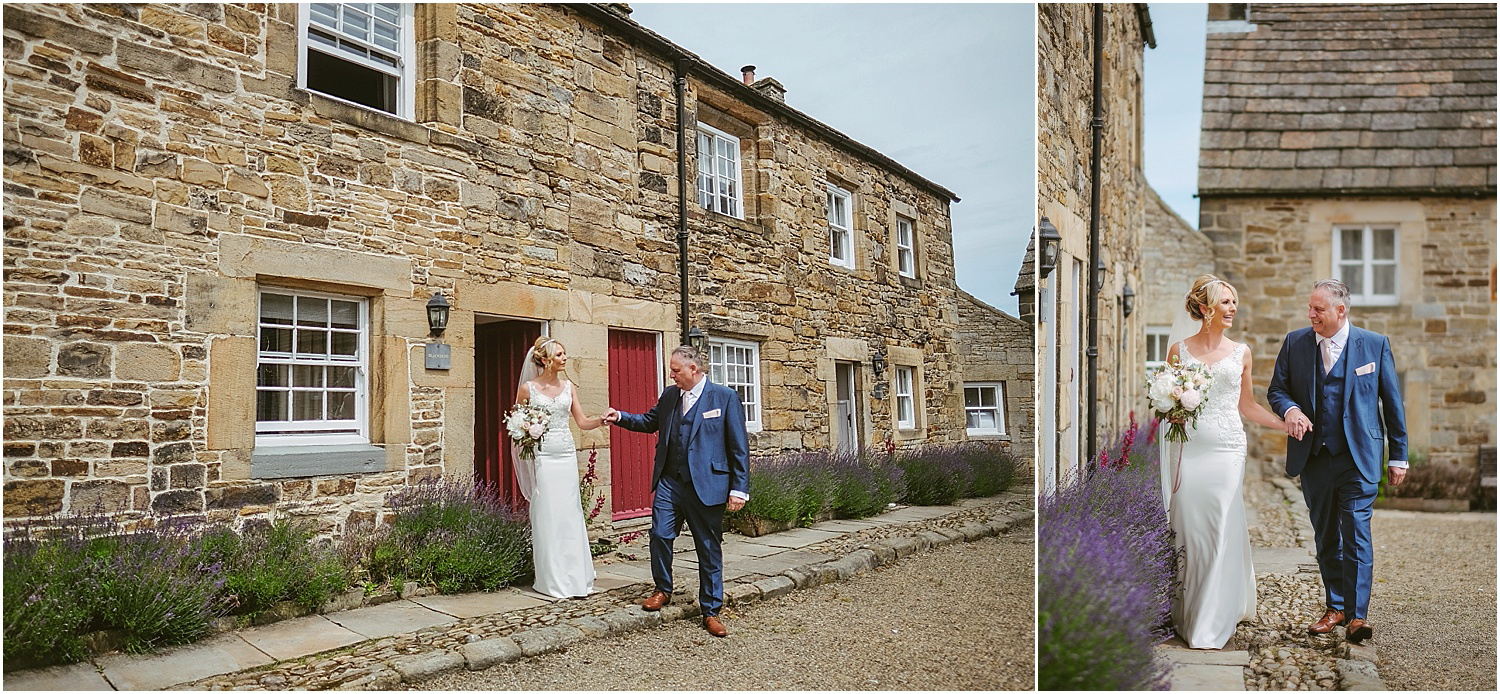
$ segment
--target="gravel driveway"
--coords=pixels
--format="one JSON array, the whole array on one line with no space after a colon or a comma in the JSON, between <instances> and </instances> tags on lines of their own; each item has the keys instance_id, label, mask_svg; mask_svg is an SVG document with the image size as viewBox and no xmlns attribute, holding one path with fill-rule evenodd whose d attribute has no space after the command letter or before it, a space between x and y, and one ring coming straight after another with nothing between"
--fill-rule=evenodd
<instances>
[{"instance_id":1,"label":"gravel driveway","mask_svg":"<svg viewBox=\"0 0 1500 694\"><path fill-rule=\"evenodd\" d=\"M1371 604L1372 623L1377 630L1374 641L1381 657L1380 675L1390 690L1496 690L1496 514L1456 514L1379 511L1375 513L1372 530L1375 543L1375 580Z\"/></svg>"},{"instance_id":2,"label":"gravel driveway","mask_svg":"<svg viewBox=\"0 0 1500 694\"><path fill-rule=\"evenodd\" d=\"M726 689L750 690L1027 689L1034 688L1034 529L1028 522L1005 535L941 547L844 582L830 584L723 612L730 637L717 640L702 630L697 619L681 620L656 629L581 643L564 651L480 671L451 673L419 685L427 690Z\"/></svg>"}]
</instances>

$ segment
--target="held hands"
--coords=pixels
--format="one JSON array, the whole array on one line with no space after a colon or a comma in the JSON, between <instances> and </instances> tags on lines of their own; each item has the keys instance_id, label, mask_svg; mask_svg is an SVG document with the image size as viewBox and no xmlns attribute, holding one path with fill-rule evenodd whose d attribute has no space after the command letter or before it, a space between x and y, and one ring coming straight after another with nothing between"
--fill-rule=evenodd
<instances>
[{"instance_id":1,"label":"held hands","mask_svg":"<svg viewBox=\"0 0 1500 694\"><path fill-rule=\"evenodd\" d=\"M601 417L602 421L607 425L618 421L620 417L618 411L613 408L607 408Z\"/></svg>"},{"instance_id":2,"label":"held hands","mask_svg":"<svg viewBox=\"0 0 1500 694\"><path fill-rule=\"evenodd\" d=\"M1310 420L1299 409L1289 413L1283 423L1286 434L1300 441L1312 427Z\"/></svg>"}]
</instances>

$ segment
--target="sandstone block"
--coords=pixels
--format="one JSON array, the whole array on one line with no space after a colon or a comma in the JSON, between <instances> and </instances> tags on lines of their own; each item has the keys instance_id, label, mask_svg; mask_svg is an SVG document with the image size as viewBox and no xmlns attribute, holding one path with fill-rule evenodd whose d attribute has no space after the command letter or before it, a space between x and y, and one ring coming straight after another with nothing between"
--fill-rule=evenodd
<instances>
[{"instance_id":1,"label":"sandstone block","mask_svg":"<svg viewBox=\"0 0 1500 694\"><path fill-rule=\"evenodd\" d=\"M221 167L204 160L189 157L182 160L180 178L182 182L194 185L200 185L211 188L217 188L222 186L224 181L224 173Z\"/></svg>"},{"instance_id":2,"label":"sandstone block","mask_svg":"<svg viewBox=\"0 0 1500 694\"><path fill-rule=\"evenodd\" d=\"M279 488L274 484L253 484L244 486L220 487L207 490L206 495L209 509L237 508L252 505L274 505L278 499Z\"/></svg>"},{"instance_id":3,"label":"sandstone block","mask_svg":"<svg viewBox=\"0 0 1500 694\"><path fill-rule=\"evenodd\" d=\"M3 512L5 517L15 517L31 515L42 515L61 511L65 482L61 480L45 479L47 480L18 480L5 483L3 489ZM7 10L6 14L7 20L10 14Z\"/></svg>"},{"instance_id":4,"label":"sandstone block","mask_svg":"<svg viewBox=\"0 0 1500 694\"><path fill-rule=\"evenodd\" d=\"M95 214L141 224L150 224L152 220L152 204L149 199L93 188L85 188L79 199L79 206L82 211L89 214Z\"/></svg>"},{"instance_id":5,"label":"sandstone block","mask_svg":"<svg viewBox=\"0 0 1500 694\"><path fill-rule=\"evenodd\" d=\"M170 514L191 513L198 513L204 511L203 497L202 492L195 490L175 490L158 494L152 499L151 510L158 513Z\"/></svg>"},{"instance_id":6,"label":"sandstone block","mask_svg":"<svg viewBox=\"0 0 1500 694\"><path fill-rule=\"evenodd\" d=\"M76 482L72 485L70 497L70 507L76 511L80 511L97 509L106 513L129 510L131 499L130 486L124 482L113 480L91 480Z\"/></svg>"},{"instance_id":7,"label":"sandstone block","mask_svg":"<svg viewBox=\"0 0 1500 694\"><path fill-rule=\"evenodd\" d=\"M110 359L112 351L109 346L99 343L76 342L66 344L59 348L57 360L57 371L61 375L83 378L107 378L110 373Z\"/></svg>"},{"instance_id":8,"label":"sandstone block","mask_svg":"<svg viewBox=\"0 0 1500 694\"><path fill-rule=\"evenodd\" d=\"M462 651L465 662L465 667L470 670L482 670L499 664L515 662L521 658L523 654L518 644L509 637L499 637L486 639L463 645Z\"/></svg>"},{"instance_id":9,"label":"sandstone block","mask_svg":"<svg viewBox=\"0 0 1500 694\"><path fill-rule=\"evenodd\" d=\"M762 597L760 590L755 584L743 583L727 586L724 590L724 601L730 605L740 605L752 602ZM786 578L793 581L795 587L795 580L788 576Z\"/></svg>"},{"instance_id":10,"label":"sandstone block","mask_svg":"<svg viewBox=\"0 0 1500 694\"><path fill-rule=\"evenodd\" d=\"M44 339L5 335L3 343L4 349L3 361L4 373L7 378L39 378L47 376L51 369L51 341Z\"/></svg>"},{"instance_id":11,"label":"sandstone block","mask_svg":"<svg viewBox=\"0 0 1500 694\"><path fill-rule=\"evenodd\" d=\"M165 345L146 343L123 343L117 348L115 356L115 372L117 379L150 382L168 382L178 380L180 369L180 358L175 349Z\"/></svg>"},{"instance_id":12,"label":"sandstone block","mask_svg":"<svg viewBox=\"0 0 1500 694\"><path fill-rule=\"evenodd\" d=\"M609 629L608 625L599 617L591 616L586 616L569 620L566 624L578 629L587 638L595 638L604 636L608 633Z\"/></svg>"}]
</instances>

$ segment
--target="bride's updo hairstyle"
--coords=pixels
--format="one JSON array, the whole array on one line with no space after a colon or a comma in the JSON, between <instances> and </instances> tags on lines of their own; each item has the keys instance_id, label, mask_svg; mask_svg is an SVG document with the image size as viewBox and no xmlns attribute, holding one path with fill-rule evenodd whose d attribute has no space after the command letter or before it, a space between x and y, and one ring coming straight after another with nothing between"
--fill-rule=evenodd
<instances>
[{"instance_id":1,"label":"bride's updo hairstyle","mask_svg":"<svg viewBox=\"0 0 1500 694\"><path fill-rule=\"evenodd\" d=\"M1237 290L1227 282L1211 274L1204 274L1197 278L1186 297L1185 307L1190 316L1195 320L1202 321L1209 315L1211 315L1226 291L1237 297Z\"/></svg>"},{"instance_id":2,"label":"bride's updo hairstyle","mask_svg":"<svg viewBox=\"0 0 1500 694\"><path fill-rule=\"evenodd\" d=\"M544 336L540 336L535 341L533 347L530 351L530 357L533 363L539 368L545 370L547 362L559 352L563 347L557 340Z\"/></svg>"}]
</instances>

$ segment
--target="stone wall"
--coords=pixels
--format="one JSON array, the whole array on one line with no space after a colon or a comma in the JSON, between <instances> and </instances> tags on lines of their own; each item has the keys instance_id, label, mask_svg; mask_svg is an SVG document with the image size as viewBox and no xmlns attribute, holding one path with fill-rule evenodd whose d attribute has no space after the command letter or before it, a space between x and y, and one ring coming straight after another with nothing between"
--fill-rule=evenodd
<instances>
[{"instance_id":1,"label":"stone wall","mask_svg":"<svg viewBox=\"0 0 1500 694\"><path fill-rule=\"evenodd\" d=\"M1212 243L1209 238L1192 227L1168 206L1155 191L1147 188L1146 226L1142 251L1142 266L1150 270L1143 273L1144 285L1136 290L1135 308L1141 339L1147 339L1149 327L1169 329L1180 314L1185 314L1185 297L1198 275L1216 272ZM1133 407L1140 416L1149 416L1144 388L1133 393ZM1137 372L1144 380L1144 369Z\"/></svg>"},{"instance_id":2,"label":"stone wall","mask_svg":"<svg viewBox=\"0 0 1500 694\"><path fill-rule=\"evenodd\" d=\"M1078 469L1091 437L1122 429L1128 422L1130 397L1138 387L1136 372L1144 354L1137 318L1124 319L1120 301L1125 286L1142 287L1141 251L1147 188L1142 171L1143 135L1141 128L1144 42L1135 5L1042 4L1038 6L1038 216L1047 216L1063 236L1058 270L1038 284L1039 352L1054 354L1050 375L1038 371L1044 392L1043 403L1055 404L1056 464L1059 472ZM1093 57L1092 46L1094 12L1104 11L1103 118L1100 179L1100 257L1106 272L1097 307L1097 431L1085 432L1088 357L1080 353L1077 370L1072 368L1072 354L1087 351L1087 283L1093 275L1090 246ZM1075 327L1068 318L1073 310L1085 320ZM1049 363L1042 353L1037 363Z\"/></svg>"},{"instance_id":3,"label":"stone wall","mask_svg":"<svg viewBox=\"0 0 1500 694\"><path fill-rule=\"evenodd\" d=\"M1029 463L1034 457L1035 426L1034 365L1034 327L959 290L959 325L955 341L960 358L962 378L966 382L1003 382L1005 404L1006 440L1012 453Z\"/></svg>"},{"instance_id":4,"label":"stone wall","mask_svg":"<svg viewBox=\"0 0 1500 694\"><path fill-rule=\"evenodd\" d=\"M599 412L607 403L606 339L610 327L653 331L668 348L678 342L674 91L671 61L601 27L580 11L553 5L417 5L414 121L402 120L296 88L296 5L34 5L5 7L5 518L88 507L196 514L222 519L260 515L275 507L318 518L335 532L352 513L375 518L386 493L412 481L472 471L475 320L486 315L544 321L569 348L585 409ZM858 362L888 351L919 363L924 427L897 439L907 443L963 438L962 390L952 348L957 315L947 197L696 78L690 80L689 115L740 132L747 188L745 221L704 212L691 200L690 312L705 333L760 340L767 427L753 441L756 452L831 446L832 338L861 343ZM258 478L254 426L257 287L276 286L360 296L369 301L369 440L376 450L367 473ZM823 185L828 179L855 193L856 261L853 271L829 266ZM896 212L917 219L920 278L896 278L888 249ZM454 303L448 332L429 338L423 305L438 290ZM878 443L892 428L889 400L869 402L864 443ZM426 370L422 352L430 341L452 347L451 369ZM579 436L580 447L608 445L598 430ZM607 456L601 456L602 487L609 488Z\"/></svg>"},{"instance_id":5,"label":"stone wall","mask_svg":"<svg viewBox=\"0 0 1500 694\"><path fill-rule=\"evenodd\" d=\"M1238 336L1249 344L1255 357L1254 378L1257 399L1262 403L1275 358L1287 332L1307 326L1306 303L1313 280L1332 276L1332 230L1335 224L1363 223L1392 224L1398 228L1398 305L1350 307L1352 324L1389 336L1404 390L1409 446L1434 461L1474 463L1478 446L1495 443L1496 323L1494 285L1496 217L1494 201L1465 198L1272 197L1254 198L1204 197L1200 227L1214 243L1217 272L1237 286L1242 298L1236 325ZM1271 459L1278 470L1285 455L1284 437L1271 430L1251 427L1251 452Z\"/></svg>"}]
</instances>

